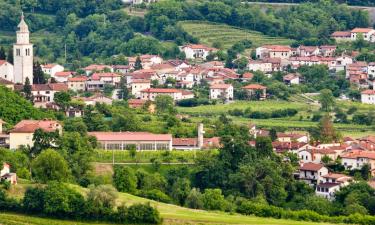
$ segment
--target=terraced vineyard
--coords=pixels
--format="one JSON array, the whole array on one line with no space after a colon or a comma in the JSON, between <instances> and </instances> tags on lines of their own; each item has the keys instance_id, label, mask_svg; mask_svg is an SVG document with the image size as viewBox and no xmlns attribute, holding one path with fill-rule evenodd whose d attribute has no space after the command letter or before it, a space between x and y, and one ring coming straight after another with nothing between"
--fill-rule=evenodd
<instances>
[{"instance_id":1,"label":"terraced vineyard","mask_svg":"<svg viewBox=\"0 0 375 225\"><path fill-rule=\"evenodd\" d=\"M183 29L193 36L199 38L200 42L212 46L213 42L218 42L222 44L224 49L227 49L237 42L244 39L251 40L254 46L260 46L266 44L276 44L287 45L291 44L294 40L278 37L273 37L265 35L259 32L242 29L223 24L212 23L208 22L198 21L183 21L178 23Z\"/></svg>"}]
</instances>

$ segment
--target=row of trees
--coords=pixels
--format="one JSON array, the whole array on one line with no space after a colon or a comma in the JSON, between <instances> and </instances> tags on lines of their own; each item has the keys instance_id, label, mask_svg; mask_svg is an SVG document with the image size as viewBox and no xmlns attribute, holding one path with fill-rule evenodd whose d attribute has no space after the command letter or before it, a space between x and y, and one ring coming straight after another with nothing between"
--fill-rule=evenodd
<instances>
[{"instance_id":1,"label":"row of trees","mask_svg":"<svg viewBox=\"0 0 375 225\"><path fill-rule=\"evenodd\" d=\"M319 1L315 3L308 3L299 5L294 7L286 8L276 11L270 9L265 12L257 6L253 4L244 4L243 1L205 1L200 3L194 2L193 3L172 1L158 3L152 6L150 11L146 16L146 23L152 33L158 34L150 28L159 21L163 21L164 26L158 27L159 31L171 26L176 27L176 22L182 20L206 20L214 22L230 24L231 25L258 31L274 36L282 36L299 40L307 40L315 42L322 40L328 43L330 35L333 31L350 29L354 27L367 27L369 24L367 13L359 10L352 10L344 5L339 5L331 0L327 1ZM175 40L176 36L169 38Z\"/></svg>"},{"instance_id":2,"label":"row of trees","mask_svg":"<svg viewBox=\"0 0 375 225\"><path fill-rule=\"evenodd\" d=\"M81 193L65 184L51 181L48 185L31 187L27 189L23 198L20 202L12 198L7 197L6 193L0 189L0 205L2 210L24 212L30 214L44 215L55 218L74 219L81 219L93 221L106 221L123 224L125 223L138 224L160 224L162 220L157 209L147 204L135 204L128 207L124 205L116 206L116 202L118 195L116 191L113 187L104 185L90 187L86 199Z\"/></svg>"}]
</instances>

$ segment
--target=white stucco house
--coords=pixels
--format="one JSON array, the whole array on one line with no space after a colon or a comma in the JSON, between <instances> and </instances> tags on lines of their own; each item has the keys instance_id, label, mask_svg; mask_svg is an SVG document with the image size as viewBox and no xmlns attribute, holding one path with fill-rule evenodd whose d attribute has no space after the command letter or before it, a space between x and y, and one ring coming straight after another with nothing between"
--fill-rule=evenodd
<instances>
[{"instance_id":1,"label":"white stucco house","mask_svg":"<svg viewBox=\"0 0 375 225\"><path fill-rule=\"evenodd\" d=\"M41 68L44 73L50 75L52 77L54 77L57 72L62 72L64 71L64 67L58 64L45 64L41 65Z\"/></svg>"},{"instance_id":2,"label":"white stucco house","mask_svg":"<svg viewBox=\"0 0 375 225\"><path fill-rule=\"evenodd\" d=\"M187 44L189 45L182 46L181 49L185 54L186 55L186 59L201 59L206 60L206 57L210 54L216 52L217 50L216 48L212 48L205 45L199 44Z\"/></svg>"},{"instance_id":3,"label":"white stucco house","mask_svg":"<svg viewBox=\"0 0 375 225\"><path fill-rule=\"evenodd\" d=\"M233 86L230 84L214 84L210 86L210 99L225 99L225 101L232 100L233 98Z\"/></svg>"},{"instance_id":4,"label":"white stucco house","mask_svg":"<svg viewBox=\"0 0 375 225\"><path fill-rule=\"evenodd\" d=\"M323 180L323 176L327 174L328 174L328 169L321 164L314 163L308 162L310 163L302 163L300 167L299 168L299 179L305 182L310 185L315 185L321 183Z\"/></svg>"},{"instance_id":5,"label":"white stucco house","mask_svg":"<svg viewBox=\"0 0 375 225\"><path fill-rule=\"evenodd\" d=\"M375 104L375 90L367 89L369 90L365 90L361 92L361 102L367 104Z\"/></svg>"},{"instance_id":6,"label":"white stucco house","mask_svg":"<svg viewBox=\"0 0 375 225\"><path fill-rule=\"evenodd\" d=\"M9 81L13 82L14 80L14 76L13 69L14 71L13 65L5 60L0 60L0 78L2 78Z\"/></svg>"}]
</instances>

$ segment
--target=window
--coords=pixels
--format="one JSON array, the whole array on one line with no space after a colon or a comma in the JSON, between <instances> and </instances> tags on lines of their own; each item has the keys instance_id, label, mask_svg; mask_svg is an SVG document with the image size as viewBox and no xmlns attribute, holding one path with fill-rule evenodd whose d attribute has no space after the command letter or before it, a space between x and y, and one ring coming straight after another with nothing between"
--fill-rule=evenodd
<instances>
[{"instance_id":1,"label":"window","mask_svg":"<svg viewBox=\"0 0 375 225\"><path fill-rule=\"evenodd\" d=\"M16 49L16 56L20 56L20 49Z\"/></svg>"}]
</instances>

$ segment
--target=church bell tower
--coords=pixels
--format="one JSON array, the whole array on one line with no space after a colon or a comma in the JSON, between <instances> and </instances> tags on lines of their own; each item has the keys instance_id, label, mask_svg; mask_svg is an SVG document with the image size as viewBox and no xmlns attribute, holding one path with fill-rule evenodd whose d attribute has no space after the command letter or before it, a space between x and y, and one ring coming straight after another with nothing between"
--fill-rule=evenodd
<instances>
[{"instance_id":1,"label":"church bell tower","mask_svg":"<svg viewBox=\"0 0 375 225\"><path fill-rule=\"evenodd\" d=\"M29 79L31 85L33 82L33 46L29 40L30 33L28 27L28 26L24 20L24 15L22 12L21 20L18 26L17 37L17 42L13 46L14 68L14 82L16 83L25 84L26 78L30 78Z\"/></svg>"}]
</instances>

